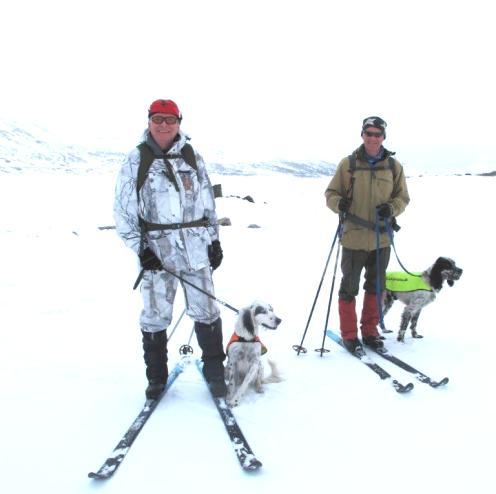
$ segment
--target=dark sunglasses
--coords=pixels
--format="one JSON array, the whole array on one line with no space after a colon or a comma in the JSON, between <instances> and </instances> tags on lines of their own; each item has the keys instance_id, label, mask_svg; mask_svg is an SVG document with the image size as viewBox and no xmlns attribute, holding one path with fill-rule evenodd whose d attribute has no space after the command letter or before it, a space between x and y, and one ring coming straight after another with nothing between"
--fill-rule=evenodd
<instances>
[{"instance_id":1,"label":"dark sunglasses","mask_svg":"<svg viewBox=\"0 0 496 494\"><path fill-rule=\"evenodd\" d=\"M364 134L368 137L382 137L384 135L383 132L373 132L366 130L365 129Z\"/></svg>"},{"instance_id":2,"label":"dark sunglasses","mask_svg":"<svg viewBox=\"0 0 496 494\"><path fill-rule=\"evenodd\" d=\"M176 124L179 120L177 117L173 116L168 116L162 117L164 116L153 116L149 119L155 124L161 124L164 122L170 125Z\"/></svg>"}]
</instances>

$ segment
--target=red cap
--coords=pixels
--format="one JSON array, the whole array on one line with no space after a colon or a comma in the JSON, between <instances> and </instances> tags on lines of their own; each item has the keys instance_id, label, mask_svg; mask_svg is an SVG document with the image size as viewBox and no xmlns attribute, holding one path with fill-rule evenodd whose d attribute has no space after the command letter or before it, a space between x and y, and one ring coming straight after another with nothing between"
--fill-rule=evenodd
<instances>
[{"instance_id":1,"label":"red cap","mask_svg":"<svg viewBox=\"0 0 496 494\"><path fill-rule=\"evenodd\" d=\"M149 119L153 114L160 113L171 114L175 116L180 119L181 115L178 107L174 101L169 100L160 99L153 102L150 106L148 114Z\"/></svg>"}]
</instances>

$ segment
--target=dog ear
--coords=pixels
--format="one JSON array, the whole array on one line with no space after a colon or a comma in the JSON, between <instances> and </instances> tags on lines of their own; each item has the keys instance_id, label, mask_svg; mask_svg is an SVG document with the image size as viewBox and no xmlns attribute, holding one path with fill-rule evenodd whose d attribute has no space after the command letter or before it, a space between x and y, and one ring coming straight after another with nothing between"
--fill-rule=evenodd
<instances>
[{"instance_id":1,"label":"dog ear","mask_svg":"<svg viewBox=\"0 0 496 494\"><path fill-rule=\"evenodd\" d=\"M443 283L441 272L443 268L442 269L443 258L438 258L430 270L429 275L429 282L432 288L436 291L441 290Z\"/></svg>"},{"instance_id":2,"label":"dog ear","mask_svg":"<svg viewBox=\"0 0 496 494\"><path fill-rule=\"evenodd\" d=\"M243 325L248 332L253 335L255 334L255 330L250 310L244 310L242 316Z\"/></svg>"}]
</instances>

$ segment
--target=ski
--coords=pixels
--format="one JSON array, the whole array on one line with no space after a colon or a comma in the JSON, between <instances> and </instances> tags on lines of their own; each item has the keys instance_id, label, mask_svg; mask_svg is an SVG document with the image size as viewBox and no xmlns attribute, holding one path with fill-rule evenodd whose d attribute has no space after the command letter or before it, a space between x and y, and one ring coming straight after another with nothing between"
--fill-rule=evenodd
<instances>
[{"instance_id":1,"label":"ski","mask_svg":"<svg viewBox=\"0 0 496 494\"><path fill-rule=\"evenodd\" d=\"M432 387L435 388L446 385L449 381L449 377L445 377L439 381L434 381L428 376L414 368L405 362L401 360L387 351L383 353L376 351L380 356L401 368L402 369L414 375L416 379L423 383L427 384Z\"/></svg>"},{"instance_id":2,"label":"ski","mask_svg":"<svg viewBox=\"0 0 496 494\"><path fill-rule=\"evenodd\" d=\"M411 391L415 386L411 383L404 385L395 379L392 379L392 377L388 372L373 361L364 353L362 354L364 355L352 354L355 357L377 374L382 380L390 379L391 383L395 390L399 393L405 393ZM328 329L325 334L334 341L344 348L341 337L332 331Z\"/></svg>"},{"instance_id":3,"label":"ski","mask_svg":"<svg viewBox=\"0 0 496 494\"><path fill-rule=\"evenodd\" d=\"M112 452L111 457L110 455L97 472L92 472L88 473L88 477L99 480L104 480L110 478L115 472L127 454L131 446L162 398L172 385L176 379L184 369L185 361L181 359L170 372L168 378L166 388L157 399L147 399L142 409L122 438Z\"/></svg>"},{"instance_id":4,"label":"ski","mask_svg":"<svg viewBox=\"0 0 496 494\"><path fill-rule=\"evenodd\" d=\"M215 397L211 395L231 441L232 445L242 469L248 472L256 471L263 465L255 456L252 450L242 432L231 410L228 406L224 397ZM197 360L196 363L198 369L203 376L201 360Z\"/></svg>"}]
</instances>

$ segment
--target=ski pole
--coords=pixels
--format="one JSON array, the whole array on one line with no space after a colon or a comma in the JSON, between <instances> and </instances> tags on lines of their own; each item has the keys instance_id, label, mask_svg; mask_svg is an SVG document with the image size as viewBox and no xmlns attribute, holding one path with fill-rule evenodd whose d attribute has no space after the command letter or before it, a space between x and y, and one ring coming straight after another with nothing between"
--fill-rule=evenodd
<instances>
[{"instance_id":1,"label":"ski pole","mask_svg":"<svg viewBox=\"0 0 496 494\"><path fill-rule=\"evenodd\" d=\"M320 352L320 356L322 357L324 352L330 352L326 349L324 347L330 312L335 284L337 268L339 256L340 256L341 242L339 242L337 250L335 263L334 266L333 276L328 305L323 334L322 344L320 349L316 349L317 352Z\"/></svg>"},{"instance_id":2,"label":"ski pole","mask_svg":"<svg viewBox=\"0 0 496 494\"><path fill-rule=\"evenodd\" d=\"M214 300L225 307L228 308L236 313L239 313L239 310L227 303L219 299L210 293L206 291L192 283L188 281L176 273L166 268L162 265L162 269L169 274L175 277L181 281L181 282L186 284L194 288L210 298ZM142 270L135 285L136 287L142 277L142 273L144 273L144 270Z\"/></svg>"},{"instance_id":3,"label":"ski pole","mask_svg":"<svg viewBox=\"0 0 496 494\"><path fill-rule=\"evenodd\" d=\"M305 354L307 350L303 347L303 343L311 320L313 315L313 313L324 279L331 256L337 239L340 233L341 227L342 222L340 221L336 230L328 256L325 265L324 269L310 312L303 335L301 340L300 345L293 345L292 349L293 348L297 353L298 356L301 352Z\"/></svg>"},{"instance_id":4,"label":"ski pole","mask_svg":"<svg viewBox=\"0 0 496 494\"><path fill-rule=\"evenodd\" d=\"M179 349L179 351L180 355L185 356L193 353L193 349L190 344L194 330L194 324L187 343L188 344L182 345Z\"/></svg>"},{"instance_id":5,"label":"ski pole","mask_svg":"<svg viewBox=\"0 0 496 494\"><path fill-rule=\"evenodd\" d=\"M146 269L142 268L133 286L133 290L135 290L137 288L141 281L144 275L145 270Z\"/></svg>"},{"instance_id":6,"label":"ski pole","mask_svg":"<svg viewBox=\"0 0 496 494\"><path fill-rule=\"evenodd\" d=\"M184 309L176 323L168 336L167 341L169 342L171 338L178 326L186 312L186 308L184 308Z\"/></svg>"},{"instance_id":7,"label":"ski pole","mask_svg":"<svg viewBox=\"0 0 496 494\"><path fill-rule=\"evenodd\" d=\"M375 227L376 239L376 300L377 308L379 316L379 325L383 333L393 332L391 330L387 330L385 326L384 321L382 306L382 280L381 273L380 250L380 240L379 219L379 215L376 209Z\"/></svg>"},{"instance_id":8,"label":"ski pole","mask_svg":"<svg viewBox=\"0 0 496 494\"><path fill-rule=\"evenodd\" d=\"M297 351L299 356L300 351L306 354L306 349L302 347L303 341L309 325L315 305L328 265L334 246L336 239L339 238L339 243L340 244L345 221L347 216L347 212L339 212L339 222L333 242L320 283L309 317L300 346L294 345L293 349ZM326 320L326 327L329 317L331 300L335 282L336 271L339 254L340 245L339 245L335 264L331 291ZM350 200L350 205L353 198L353 191L355 178L352 173L349 186L344 196ZM321 352L321 356L325 350L323 341L321 349L315 350ZM325 341L326 328L324 330L324 339Z\"/></svg>"}]
</instances>

